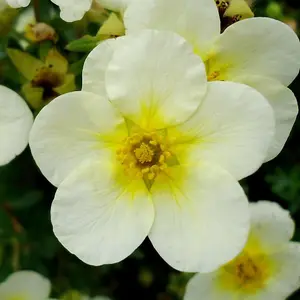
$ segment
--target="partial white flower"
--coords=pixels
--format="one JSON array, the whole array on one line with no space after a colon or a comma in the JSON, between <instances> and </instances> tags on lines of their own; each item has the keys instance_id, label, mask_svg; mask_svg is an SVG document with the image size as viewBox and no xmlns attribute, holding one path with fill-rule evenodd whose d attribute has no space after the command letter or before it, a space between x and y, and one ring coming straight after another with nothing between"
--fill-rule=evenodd
<instances>
[{"instance_id":1,"label":"partial white flower","mask_svg":"<svg viewBox=\"0 0 300 300\"><path fill-rule=\"evenodd\" d=\"M19 271L10 275L5 281L0 284L0 299L3 300L19 299L34 300L47 300L49 297L51 289L51 285L49 280L41 275L35 272L31 271Z\"/></svg>"},{"instance_id":2,"label":"partial white flower","mask_svg":"<svg viewBox=\"0 0 300 300\"><path fill-rule=\"evenodd\" d=\"M25 7L29 5L30 1L31 0L6 0L6 1L8 4L9 5L14 8Z\"/></svg>"},{"instance_id":3,"label":"partial white flower","mask_svg":"<svg viewBox=\"0 0 300 300\"><path fill-rule=\"evenodd\" d=\"M44 108L36 118L30 137L30 144L33 156L46 178L58 187L51 211L51 217L55 234L66 248L88 264L99 265L119 262L132 253L148 235L152 243L163 259L176 269L187 271L211 271L234 257L243 248L248 232L248 204L244 192L236 181L256 171L262 163L274 131L274 122L272 110L265 98L255 90L243 84L224 82L207 82L204 64L184 39L176 34L149 30L141 33L103 42L90 53L85 63L83 73L83 91L70 93L57 98Z\"/></svg>"},{"instance_id":4,"label":"partial white flower","mask_svg":"<svg viewBox=\"0 0 300 300\"><path fill-rule=\"evenodd\" d=\"M129 4L134 0L94 0L98 3L105 8L118 12L124 13Z\"/></svg>"},{"instance_id":5,"label":"partial white flower","mask_svg":"<svg viewBox=\"0 0 300 300\"><path fill-rule=\"evenodd\" d=\"M52 2L60 7L61 13L60 15L62 19L68 22L71 22L82 19L82 18L86 12L90 9L92 4L92 0L51 0ZM29 6L30 0L6 0L9 5L14 8L23 7Z\"/></svg>"},{"instance_id":6,"label":"partial white flower","mask_svg":"<svg viewBox=\"0 0 300 300\"><path fill-rule=\"evenodd\" d=\"M25 101L14 91L4 86L0 86L0 166L8 163L12 160L24 150L28 144L29 132L32 126L33 120L33 116Z\"/></svg>"},{"instance_id":7,"label":"partial white flower","mask_svg":"<svg viewBox=\"0 0 300 300\"><path fill-rule=\"evenodd\" d=\"M215 272L204 274L198 274L193 277L188 284L186 289L185 300L198 300L200 297L206 300L281 300L285 299L300 287L300 243L289 242L294 233L295 225L288 212L280 207L278 204L266 201L261 201L254 204L250 204L251 216L251 228L247 244L242 252L233 260Z\"/></svg>"},{"instance_id":8,"label":"partial white flower","mask_svg":"<svg viewBox=\"0 0 300 300\"><path fill-rule=\"evenodd\" d=\"M240 21L228 27L224 32L220 35L220 20L217 8L214 1L207 0L152 0L143 0L130 3L124 17L125 26L129 34L144 29L154 29L172 31L181 35L191 44L196 54L200 55L205 62L208 80L213 81L223 80L245 83L256 89L266 97L274 110L276 122L276 133L265 161L272 159L280 153L290 133L298 112L297 102L292 92L286 86L290 84L298 74L300 66L300 45L298 37L289 26L281 22L268 18L252 18Z\"/></svg>"}]
</instances>

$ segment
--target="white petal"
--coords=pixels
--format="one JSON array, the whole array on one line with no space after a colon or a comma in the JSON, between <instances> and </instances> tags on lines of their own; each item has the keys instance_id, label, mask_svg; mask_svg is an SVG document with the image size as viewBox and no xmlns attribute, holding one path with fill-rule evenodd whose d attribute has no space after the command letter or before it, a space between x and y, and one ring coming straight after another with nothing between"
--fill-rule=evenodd
<instances>
[{"instance_id":1,"label":"white petal","mask_svg":"<svg viewBox=\"0 0 300 300\"><path fill-rule=\"evenodd\" d=\"M120 131L125 138L127 133L125 124L123 118L119 115L106 98L91 93L83 92L74 92L60 96L44 107L35 120L30 136L30 146L34 159L44 175L52 184L57 185L75 168L84 160L93 158L99 156L103 148L108 146L101 139L101 134L107 134ZM108 143L113 141L107 140Z\"/></svg>"},{"instance_id":2,"label":"white petal","mask_svg":"<svg viewBox=\"0 0 300 300\"><path fill-rule=\"evenodd\" d=\"M133 0L97 0L95 1L104 7L104 8L112 10L118 12L124 12L127 7Z\"/></svg>"},{"instance_id":3,"label":"white petal","mask_svg":"<svg viewBox=\"0 0 300 300\"><path fill-rule=\"evenodd\" d=\"M98 161L85 164L78 168L59 186L52 205L51 218L55 234L62 244L72 253L86 263L92 265L101 265L119 262L131 254L142 242L149 232L153 222L154 214L153 205L149 197L148 192L143 181L130 181L123 176L119 168L115 169L112 160L102 155ZM122 175L122 185L120 182Z\"/></svg>"},{"instance_id":4,"label":"white petal","mask_svg":"<svg viewBox=\"0 0 300 300\"><path fill-rule=\"evenodd\" d=\"M156 129L175 124L185 121L196 109L199 105L206 91L206 78L204 65L200 58L194 54L190 46L186 43L184 39L173 33L154 31L147 30L135 35L130 35L123 38L115 51L112 59L108 66L106 76L106 84L107 92L111 101L115 104L126 117L143 127L149 129Z\"/></svg>"},{"instance_id":5,"label":"white petal","mask_svg":"<svg viewBox=\"0 0 300 300\"><path fill-rule=\"evenodd\" d=\"M62 19L68 22L71 22L76 21L82 19L82 18L86 12L90 9L92 2L92 0L50 0L54 3L59 6L61 10L61 14L60 15Z\"/></svg>"},{"instance_id":6,"label":"white petal","mask_svg":"<svg viewBox=\"0 0 300 300\"><path fill-rule=\"evenodd\" d=\"M102 42L97 46L93 49L87 57L84 64L82 74L82 90L84 91L91 92L102 95L106 93L105 80L105 73L108 65L111 59L115 49L117 45L117 41L121 38L117 39L110 39Z\"/></svg>"},{"instance_id":7,"label":"white petal","mask_svg":"<svg viewBox=\"0 0 300 300\"><path fill-rule=\"evenodd\" d=\"M251 216L251 236L261 244L265 249L276 250L276 246L289 241L292 237L295 229L295 225L288 211L281 208L278 204L274 202L264 201L258 201L260 202L250 204Z\"/></svg>"},{"instance_id":8,"label":"white petal","mask_svg":"<svg viewBox=\"0 0 300 300\"><path fill-rule=\"evenodd\" d=\"M13 297L20 296L24 296L25 299L38 300L45 299L49 297L51 287L50 282L48 279L37 273L32 271L20 271L14 273L7 278L0 286L0 299L16 299Z\"/></svg>"},{"instance_id":9,"label":"white petal","mask_svg":"<svg viewBox=\"0 0 300 300\"><path fill-rule=\"evenodd\" d=\"M210 161L220 165L238 179L242 179L256 171L264 161L268 149L274 133L274 121L273 112L270 106L264 97L254 89L242 84L230 82L211 82L208 86L208 91L205 99L196 113L185 123L179 126L176 130L179 131L175 153L180 153L181 148L186 151L181 154L181 160L187 159L191 162L204 161Z\"/></svg>"},{"instance_id":10,"label":"white petal","mask_svg":"<svg viewBox=\"0 0 300 300\"><path fill-rule=\"evenodd\" d=\"M128 32L134 32L143 29L154 29L172 31L177 33L185 38L193 47L195 51L205 59L207 53L210 49L213 42L220 35L220 24L218 11L214 1L208 0L177 0L175 3L174 0L144 0L140 1L134 1L128 8L125 13L124 21Z\"/></svg>"},{"instance_id":11,"label":"white petal","mask_svg":"<svg viewBox=\"0 0 300 300\"><path fill-rule=\"evenodd\" d=\"M9 5L14 8L25 7L29 5L30 1L31 0L6 0L6 1L8 4Z\"/></svg>"},{"instance_id":12,"label":"white petal","mask_svg":"<svg viewBox=\"0 0 300 300\"><path fill-rule=\"evenodd\" d=\"M236 180L227 172L212 164L201 163L187 166L179 166L175 171L173 167L170 173L170 180L166 180L160 184L156 180L151 189L156 213L154 222L149 237L154 246L163 259L175 269L188 272L210 272L232 259L242 250L247 239L249 227L249 211L246 196Z\"/></svg>"},{"instance_id":13,"label":"white petal","mask_svg":"<svg viewBox=\"0 0 300 300\"><path fill-rule=\"evenodd\" d=\"M187 284L186 291L184 296L184 300L199 300L199 296L201 295L201 298L207 300L239 300L234 292L225 290L218 287L218 282L220 279L221 272L216 271L209 273L203 274L199 273L194 276Z\"/></svg>"},{"instance_id":14,"label":"white petal","mask_svg":"<svg viewBox=\"0 0 300 300\"><path fill-rule=\"evenodd\" d=\"M289 85L298 74L300 66L300 45L298 37L292 29L287 25L274 19L266 18L257 18L246 19L229 26L221 36L218 42L217 53L215 59L216 63L222 65L229 65L225 73L226 79L230 80L237 76L244 75L256 75L270 77L278 80L285 85Z\"/></svg>"},{"instance_id":15,"label":"white petal","mask_svg":"<svg viewBox=\"0 0 300 300\"><path fill-rule=\"evenodd\" d=\"M275 263L275 270L274 275L268 284L268 288L267 289L269 293L269 297L263 299L285 299L289 296L295 291L300 288L300 244L291 242L286 246L285 250L276 252L270 256L271 260ZM276 297L270 297L274 295Z\"/></svg>"},{"instance_id":16,"label":"white petal","mask_svg":"<svg viewBox=\"0 0 300 300\"><path fill-rule=\"evenodd\" d=\"M0 85L0 166L8 163L23 151L26 147L28 143L29 132L32 126L33 120L32 114L30 110L23 99L15 92L6 87Z\"/></svg>"},{"instance_id":17,"label":"white petal","mask_svg":"<svg viewBox=\"0 0 300 300\"><path fill-rule=\"evenodd\" d=\"M275 122L275 128L276 126L275 135L273 141L272 141L265 161L268 161L274 158L280 153L284 146L284 145L288 138L296 119L298 112L298 107L297 100L295 96L291 90L286 87L276 80L270 78L258 76L242 76L234 79L237 81L246 84L256 89L267 99L269 103L272 107L274 112Z\"/></svg>"}]
</instances>

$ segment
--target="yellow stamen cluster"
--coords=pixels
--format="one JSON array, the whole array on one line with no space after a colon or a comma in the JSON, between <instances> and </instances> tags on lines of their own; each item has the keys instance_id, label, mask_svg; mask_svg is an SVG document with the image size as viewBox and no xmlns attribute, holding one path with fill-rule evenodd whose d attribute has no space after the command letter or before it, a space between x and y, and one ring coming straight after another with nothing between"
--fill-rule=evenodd
<instances>
[{"instance_id":1,"label":"yellow stamen cluster","mask_svg":"<svg viewBox=\"0 0 300 300\"><path fill-rule=\"evenodd\" d=\"M220 72L216 71L213 72L209 74L208 73L207 80L210 81L214 81L218 80L219 76L220 76Z\"/></svg>"},{"instance_id":2,"label":"yellow stamen cluster","mask_svg":"<svg viewBox=\"0 0 300 300\"><path fill-rule=\"evenodd\" d=\"M241 287L251 293L263 287L269 275L270 267L264 256L258 255L251 256L244 252L235 259L232 263L233 271L234 275L237 285Z\"/></svg>"},{"instance_id":3,"label":"yellow stamen cluster","mask_svg":"<svg viewBox=\"0 0 300 300\"><path fill-rule=\"evenodd\" d=\"M151 133L144 132L140 133L135 133L124 140L124 145L117 150L117 158L121 163L127 176L138 178L143 178L147 180L152 180L156 177L158 173L162 171L166 171L168 167L167 163L167 159L171 157L172 155L170 151L168 151L169 147L169 142L166 137L157 133Z\"/></svg>"},{"instance_id":4,"label":"yellow stamen cluster","mask_svg":"<svg viewBox=\"0 0 300 300\"><path fill-rule=\"evenodd\" d=\"M236 265L235 272L236 270L236 276L238 277L242 284L246 284L255 280L256 280L261 277L261 271L257 265L256 267L256 265L251 258L247 257L243 259L238 261Z\"/></svg>"}]
</instances>

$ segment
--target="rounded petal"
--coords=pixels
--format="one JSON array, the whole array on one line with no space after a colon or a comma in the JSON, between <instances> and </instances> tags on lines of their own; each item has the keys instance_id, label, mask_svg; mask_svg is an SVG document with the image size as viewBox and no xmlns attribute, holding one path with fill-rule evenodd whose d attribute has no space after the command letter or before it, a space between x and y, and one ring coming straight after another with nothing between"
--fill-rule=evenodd
<instances>
[{"instance_id":1,"label":"rounded petal","mask_svg":"<svg viewBox=\"0 0 300 300\"><path fill-rule=\"evenodd\" d=\"M110 99L118 108L124 116L142 127L149 129L159 129L185 121L198 107L206 91L206 77L204 64L199 57L195 55L190 47L184 39L173 33L146 30L137 34L127 36L121 40L119 45L115 51L112 59L108 66L106 76L106 86L108 95Z\"/></svg>"},{"instance_id":2,"label":"rounded petal","mask_svg":"<svg viewBox=\"0 0 300 300\"><path fill-rule=\"evenodd\" d=\"M153 245L165 261L177 270L188 272L210 272L232 259L242 250L247 239L249 227L249 212L247 199L242 189L236 180L227 172L212 164L201 163L187 166L172 167L169 177L160 182L155 181L151 189L156 215L149 237Z\"/></svg>"},{"instance_id":3,"label":"rounded petal","mask_svg":"<svg viewBox=\"0 0 300 300\"><path fill-rule=\"evenodd\" d=\"M224 273L217 271L209 273L203 274L199 273L194 276L188 283L185 291L184 300L199 300L199 296L201 295L201 298L207 300L241 300L237 298L237 292L236 295L233 292L233 291L222 289L218 286L219 276Z\"/></svg>"},{"instance_id":4,"label":"rounded petal","mask_svg":"<svg viewBox=\"0 0 300 300\"><path fill-rule=\"evenodd\" d=\"M37 273L32 271L18 271L9 276L0 286L0 299L16 299L13 297L20 296L25 296L26 299L35 300L39 300L48 298L50 293L51 287L50 282L48 279Z\"/></svg>"},{"instance_id":5,"label":"rounded petal","mask_svg":"<svg viewBox=\"0 0 300 300\"><path fill-rule=\"evenodd\" d=\"M171 136L176 134L178 135L175 153L180 153L179 161L189 160L190 162L205 161L210 161L221 166L239 180L253 173L260 167L264 160L274 133L274 118L272 109L264 97L254 89L242 84L230 82L211 82L208 86L208 91L205 99L200 107L194 115L185 123L177 127L174 133L170 133Z\"/></svg>"},{"instance_id":6,"label":"rounded petal","mask_svg":"<svg viewBox=\"0 0 300 300\"><path fill-rule=\"evenodd\" d=\"M31 0L6 0L6 1L8 4L9 5L14 8L25 7L29 5L30 1Z\"/></svg>"},{"instance_id":7,"label":"rounded petal","mask_svg":"<svg viewBox=\"0 0 300 300\"><path fill-rule=\"evenodd\" d=\"M123 119L106 98L91 93L83 92L72 92L58 97L43 108L35 120L30 136L30 146L34 159L44 175L52 184L57 185L66 178L69 173L79 165L82 161L98 157L107 146L115 142L119 142L117 135L122 140L127 134L126 126Z\"/></svg>"},{"instance_id":8,"label":"rounded petal","mask_svg":"<svg viewBox=\"0 0 300 300\"><path fill-rule=\"evenodd\" d=\"M300 288L300 243L289 242L283 251L279 251L275 253L270 256L271 260L274 262L275 266L274 274L269 283L265 295L268 291L268 298L262 298L265 299L285 299L289 296L295 291Z\"/></svg>"},{"instance_id":9,"label":"rounded petal","mask_svg":"<svg viewBox=\"0 0 300 300\"><path fill-rule=\"evenodd\" d=\"M0 166L8 163L23 151L26 147L28 143L28 139L30 130L32 126L33 120L33 116L30 110L25 102L17 93L10 89L4 86L0 86L0 154Z\"/></svg>"},{"instance_id":10,"label":"rounded petal","mask_svg":"<svg viewBox=\"0 0 300 300\"><path fill-rule=\"evenodd\" d=\"M59 6L61 10L61 14L60 15L62 19L68 22L73 22L82 19L85 13L90 9L92 2L92 0L82 0L78 1L70 0L51 0L53 3Z\"/></svg>"},{"instance_id":11,"label":"rounded petal","mask_svg":"<svg viewBox=\"0 0 300 300\"><path fill-rule=\"evenodd\" d=\"M288 25L276 20L268 18L260 18L256 17L240 21L228 27L221 36L217 44L217 53L213 61L219 65L227 66L225 73L225 78L229 80L233 79L237 76L244 75L257 75L269 77L279 80L283 85L289 85L295 78L299 72L300 64L300 45L298 37L295 33ZM215 67L210 65L210 69Z\"/></svg>"},{"instance_id":12,"label":"rounded petal","mask_svg":"<svg viewBox=\"0 0 300 300\"><path fill-rule=\"evenodd\" d=\"M274 158L280 153L284 146L288 138L296 119L298 112L298 107L297 100L295 96L291 90L287 88L279 82L271 78L264 77L258 76L244 76L234 79L237 81L248 85L254 88L262 94L266 98L273 109L274 113L275 121L275 135L268 151L265 161L268 161Z\"/></svg>"},{"instance_id":13,"label":"rounded petal","mask_svg":"<svg viewBox=\"0 0 300 300\"><path fill-rule=\"evenodd\" d=\"M258 201L260 202L250 204L251 218L251 230L250 237L252 237L256 240L261 244L263 248L268 249L272 251L276 251L276 246L288 242L292 238L295 229L295 225L288 211L280 207L277 203L268 201Z\"/></svg>"},{"instance_id":14,"label":"rounded petal","mask_svg":"<svg viewBox=\"0 0 300 300\"><path fill-rule=\"evenodd\" d=\"M150 231L154 217L154 209L143 180L130 181L123 176L120 169L115 166L110 158L103 156L99 160L87 163L78 168L59 186L52 205L51 218L55 234L64 247L84 262L91 265L101 265L119 262L131 254L142 242Z\"/></svg>"},{"instance_id":15,"label":"rounded petal","mask_svg":"<svg viewBox=\"0 0 300 300\"><path fill-rule=\"evenodd\" d=\"M127 29L129 33L144 29L153 29L171 31L175 32L184 37L193 47L195 52L201 55L204 61L214 41L220 34L220 23L218 11L214 1L208 0L177 0L175 5L174 0L144 0L142 1L134 1L125 12L124 21Z\"/></svg>"},{"instance_id":16,"label":"rounded petal","mask_svg":"<svg viewBox=\"0 0 300 300\"><path fill-rule=\"evenodd\" d=\"M118 39L110 39L102 42L97 46L93 49L87 57L84 64L82 74L82 90L84 91L91 92L102 95L106 93L105 80L105 73L108 65L112 57L116 47L117 42L120 38Z\"/></svg>"}]
</instances>

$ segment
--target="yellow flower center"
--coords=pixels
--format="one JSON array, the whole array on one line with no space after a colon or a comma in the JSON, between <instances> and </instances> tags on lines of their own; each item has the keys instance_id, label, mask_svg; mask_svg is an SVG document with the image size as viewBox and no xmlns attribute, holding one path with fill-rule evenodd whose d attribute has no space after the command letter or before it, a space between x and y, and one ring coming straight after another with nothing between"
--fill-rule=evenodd
<instances>
[{"instance_id":1,"label":"yellow flower center","mask_svg":"<svg viewBox=\"0 0 300 300\"><path fill-rule=\"evenodd\" d=\"M124 168L126 175L136 178L142 178L146 180L153 180L159 172L168 170L167 160L173 156L169 150L170 144L166 136L161 135L155 132L153 133L144 133L136 133L126 138L122 147L117 150L117 159L120 161Z\"/></svg>"},{"instance_id":2,"label":"yellow flower center","mask_svg":"<svg viewBox=\"0 0 300 300\"><path fill-rule=\"evenodd\" d=\"M256 284L254 283L260 284L262 281L262 277L263 271L261 270L259 265L249 257L245 256L238 259L237 260L235 268L235 274L241 285L243 285Z\"/></svg>"},{"instance_id":3,"label":"yellow flower center","mask_svg":"<svg viewBox=\"0 0 300 300\"><path fill-rule=\"evenodd\" d=\"M223 274L221 281L222 286L226 289L237 290L237 289L248 294L256 293L259 289L263 288L272 271L272 266L270 262L265 255L261 254L250 255L244 251L236 258L223 267L221 271Z\"/></svg>"},{"instance_id":4,"label":"yellow flower center","mask_svg":"<svg viewBox=\"0 0 300 300\"><path fill-rule=\"evenodd\" d=\"M143 142L142 142L139 147L137 147L134 151L135 156L137 160L140 164L143 164L147 162L151 163L154 156L154 150L152 146L150 145Z\"/></svg>"}]
</instances>

